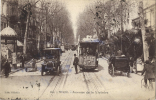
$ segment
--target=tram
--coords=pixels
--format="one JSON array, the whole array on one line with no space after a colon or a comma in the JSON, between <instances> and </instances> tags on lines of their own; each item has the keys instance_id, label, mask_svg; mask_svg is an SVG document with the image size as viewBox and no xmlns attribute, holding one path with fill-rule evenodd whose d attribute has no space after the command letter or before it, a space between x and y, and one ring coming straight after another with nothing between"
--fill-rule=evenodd
<instances>
[{"instance_id":1,"label":"tram","mask_svg":"<svg viewBox=\"0 0 156 100\"><path fill-rule=\"evenodd\" d=\"M99 41L96 39L89 39L87 40L83 40L79 42L78 46L78 50L79 64L80 68L85 69L96 69L98 66L98 55Z\"/></svg>"}]
</instances>

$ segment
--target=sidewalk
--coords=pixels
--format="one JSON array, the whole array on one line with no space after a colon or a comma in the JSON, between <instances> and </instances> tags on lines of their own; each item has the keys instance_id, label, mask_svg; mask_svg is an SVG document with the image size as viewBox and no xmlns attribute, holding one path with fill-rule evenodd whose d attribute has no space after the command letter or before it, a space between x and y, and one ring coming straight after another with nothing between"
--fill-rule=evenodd
<instances>
[{"instance_id":1,"label":"sidewalk","mask_svg":"<svg viewBox=\"0 0 156 100\"><path fill-rule=\"evenodd\" d=\"M22 68L20 67L21 63L18 63L17 66L17 68L15 68L11 67L11 72L8 74L12 74L19 71L23 69L24 69L26 68ZM35 62L38 63L44 60L42 59L40 59ZM32 59L31 60L26 62L25 64L26 64L30 63ZM1 71L0 74L1 77L5 75L2 75Z\"/></svg>"}]
</instances>

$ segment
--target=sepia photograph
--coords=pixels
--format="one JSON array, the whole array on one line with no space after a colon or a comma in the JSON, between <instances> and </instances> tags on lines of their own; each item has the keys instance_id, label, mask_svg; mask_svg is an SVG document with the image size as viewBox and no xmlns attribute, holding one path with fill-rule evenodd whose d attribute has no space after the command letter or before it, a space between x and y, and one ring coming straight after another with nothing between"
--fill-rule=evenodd
<instances>
[{"instance_id":1,"label":"sepia photograph","mask_svg":"<svg viewBox=\"0 0 156 100\"><path fill-rule=\"evenodd\" d=\"M156 0L0 0L1 4L0 15L1 13L0 40L1 43L0 48L0 100L156 100L155 94L156 60L156 49L155 51L156 43Z\"/></svg>"}]
</instances>

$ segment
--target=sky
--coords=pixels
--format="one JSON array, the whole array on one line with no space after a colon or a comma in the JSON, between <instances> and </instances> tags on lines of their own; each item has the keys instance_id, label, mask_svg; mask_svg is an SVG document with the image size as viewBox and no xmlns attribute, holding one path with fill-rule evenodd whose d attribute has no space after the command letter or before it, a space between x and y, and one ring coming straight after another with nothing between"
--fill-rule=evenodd
<instances>
[{"instance_id":1,"label":"sky","mask_svg":"<svg viewBox=\"0 0 156 100\"><path fill-rule=\"evenodd\" d=\"M64 0L64 1L66 4L67 10L69 11L71 18L71 19L72 24L74 33L75 37L76 35L77 30L76 32L77 29L77 25L76 24L78 17L81 12L83 12L83 11L87 5L91 3L91 0Z\"/></svg>"}]
</instances>

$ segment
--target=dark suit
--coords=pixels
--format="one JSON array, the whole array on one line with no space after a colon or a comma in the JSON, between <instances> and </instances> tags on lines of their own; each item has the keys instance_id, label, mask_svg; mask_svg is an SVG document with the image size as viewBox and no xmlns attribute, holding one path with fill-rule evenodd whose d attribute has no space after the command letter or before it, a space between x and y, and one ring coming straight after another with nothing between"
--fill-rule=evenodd
<instances>
[{"instance_id":1,"label":"dark suit","mask_svg":"<svg viewBox=\"0 0 156 100\"><path fill-rule=\"evenodd\" d=\"M24 65L25 59L23 54L20 58L22 63L22 68L24 68Z\"/></svg>"},{"instance_id":2,"label":"dark suit","mask_svg":"<svg viewBox=\"0 0 156 100\"><path fill-rule=\"evenodd\" d=\"M7 60L4 65L5 71L5 76L8 77L9 73L11 70L10 64Z\"/></svg>"},{"instance_id":3,"label":"dark suit","mask_svg":"<svg viewBox=\"0 0 156 100\"><path fill-rule=\"evenodd\" d=\"M74 60L73 64L75 67L76 74L77 72L78 74L77 67L79 61L78 57L75 57Z\"/></svg>"}]
</instances>

